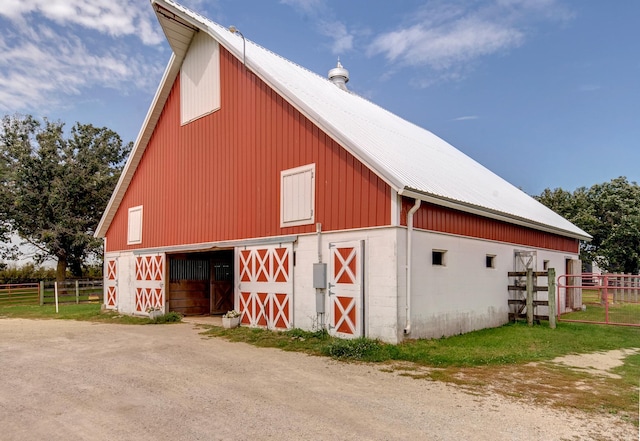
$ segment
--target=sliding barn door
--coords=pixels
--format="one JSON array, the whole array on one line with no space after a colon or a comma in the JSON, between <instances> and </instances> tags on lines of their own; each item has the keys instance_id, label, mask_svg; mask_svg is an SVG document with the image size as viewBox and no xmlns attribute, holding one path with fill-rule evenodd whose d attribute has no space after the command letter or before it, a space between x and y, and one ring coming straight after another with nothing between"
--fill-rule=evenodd
<instances>
[{"instance_id":1,"label":"sliding barn door","mask_svg":"<svg viewBox=\"0 0 640 441\"><path fill-rule=\"evenodd\" d=\"M242 247L236 250L236 262L238 286L236 305L242 316L241 321L242 325L272 329L286 330L293 327L293 257L292 244L278 244L247 247Z\"/></svg>"}]
</instances>

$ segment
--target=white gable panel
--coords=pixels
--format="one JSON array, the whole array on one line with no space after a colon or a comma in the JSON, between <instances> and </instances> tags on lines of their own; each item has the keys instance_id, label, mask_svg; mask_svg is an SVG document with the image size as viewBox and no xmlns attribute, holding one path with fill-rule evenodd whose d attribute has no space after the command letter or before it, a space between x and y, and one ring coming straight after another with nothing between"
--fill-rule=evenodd
<instances>
[{"instance_id":1,"label":"white gable panel","mask_svg":"<svg viewBox=\"0 0 640 441\"><path fill-rule=\"evenodd\" d=\"M198 32L194 37L182 65L181 72L181 123L185 124L193 120L210 113L220 108L220 83L219 60L219 44L204 32Z\"/></svg>"}]
</instances>

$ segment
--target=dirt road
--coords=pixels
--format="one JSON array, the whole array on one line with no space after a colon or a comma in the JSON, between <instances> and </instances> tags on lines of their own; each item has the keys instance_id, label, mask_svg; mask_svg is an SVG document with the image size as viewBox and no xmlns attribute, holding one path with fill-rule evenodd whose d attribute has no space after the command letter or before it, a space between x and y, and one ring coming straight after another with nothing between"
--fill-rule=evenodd
<instances>
[{"instance_id":1,"label":"dirt road","mask_svg":"<svg viewBox=\"0 0 640 441\"><path fill-rule=\"evenodd\" d=\"M192 324L132 326L49 320L0 319L0 439L7 440L394 440L577 440L636 439L638 429L613 417L586 415L528 405L499 396L474 396L452 386L425 380L416 380L381 371L379 366L340 363L331 360L202 337Z\"/></svg>"}]
</instances>

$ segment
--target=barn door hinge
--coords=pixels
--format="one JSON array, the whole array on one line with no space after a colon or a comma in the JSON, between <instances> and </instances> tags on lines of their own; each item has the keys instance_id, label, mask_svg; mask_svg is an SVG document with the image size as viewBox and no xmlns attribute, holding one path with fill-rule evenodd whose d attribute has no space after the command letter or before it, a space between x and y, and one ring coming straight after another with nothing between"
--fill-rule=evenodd
<instances>
[{"instance_id":1,"label":"barn door hinge","mask_svg":"<svg viewBox=\"0 0 640 441\"><path fill-rule=\"evenodd\" d=\"M335 295L334 291L333 293L332 291L332 287L335 287L335 285L330 283L328 283L328 289L327 291L329 296Z\"/></svg>"}]
</instances>

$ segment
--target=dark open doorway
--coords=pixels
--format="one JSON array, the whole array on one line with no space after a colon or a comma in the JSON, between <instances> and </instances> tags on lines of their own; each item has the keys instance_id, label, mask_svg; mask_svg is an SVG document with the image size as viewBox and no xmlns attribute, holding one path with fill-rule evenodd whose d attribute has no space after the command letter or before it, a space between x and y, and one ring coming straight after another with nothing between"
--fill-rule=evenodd
<instances>
[{"instance_id":1,"label":"dark open doorway","mask_svg":"<svg viewBox=\"0 0 640 441\"><path fill-rule=\"evenodd\" d=\"M186 316L195 315L222 314L234 308L233 277L233 250L220 250L207 252L174 254L169 256L169 280L168 293L169 311L181 313Z\"/></svg>"}]
</instances>

